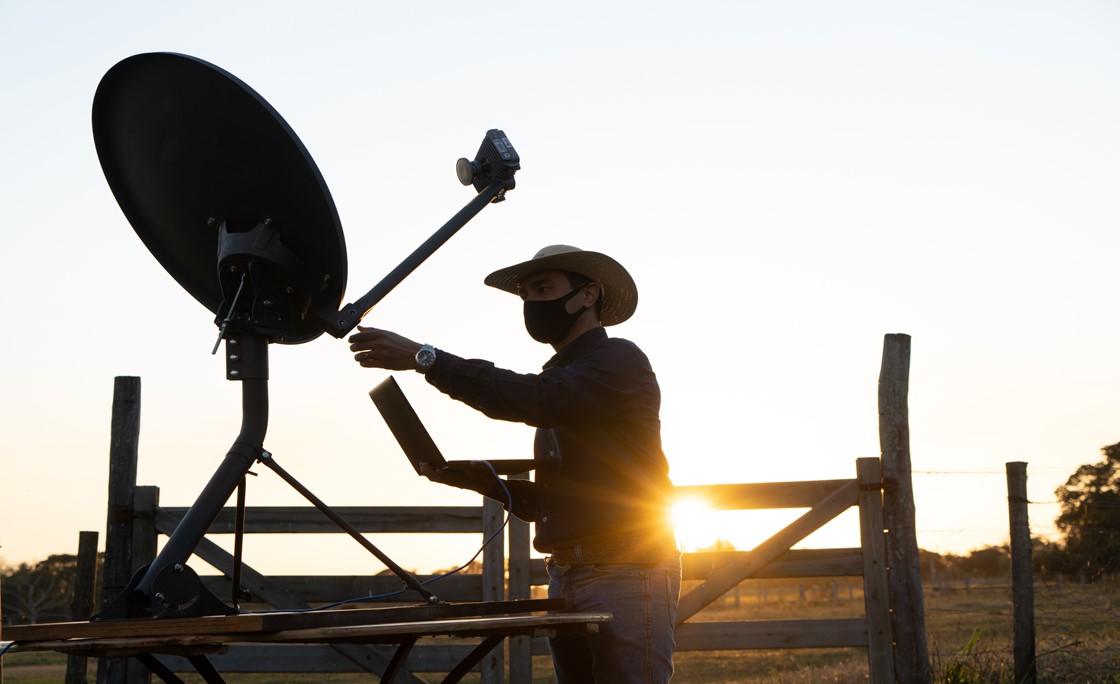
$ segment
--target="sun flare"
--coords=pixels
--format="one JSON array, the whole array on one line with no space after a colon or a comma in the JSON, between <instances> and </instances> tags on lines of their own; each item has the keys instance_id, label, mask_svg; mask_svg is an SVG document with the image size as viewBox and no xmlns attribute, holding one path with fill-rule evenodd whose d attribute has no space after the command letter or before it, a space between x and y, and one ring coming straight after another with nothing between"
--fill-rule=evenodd
<instances>
[{"instance_id":1,"label":"sun flare","mask_svg":"<svg viewBox=\"0 0 1120 684\"><path fill-rule=\"evenodd\" d=\"M717 518L717 512L709 506L707 502L701 499L684 499L676 503L673 508L672 516L676 530L677 539L684 551L693 551L714 546L719 538L719 529Z\"/></svg>"}]
</instances>

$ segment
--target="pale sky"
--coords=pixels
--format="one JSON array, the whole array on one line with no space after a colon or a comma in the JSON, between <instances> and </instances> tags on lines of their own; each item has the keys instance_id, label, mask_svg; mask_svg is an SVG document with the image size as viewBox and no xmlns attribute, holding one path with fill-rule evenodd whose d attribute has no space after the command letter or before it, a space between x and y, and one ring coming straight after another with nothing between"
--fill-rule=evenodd
<instances>
[{"instance_id":1,"label":"pale sky","mask_svg":"<svg viewBox=\"0 0 1120 684\"><path fill-rule=\"evenodd\" d=\"M1110 2L886 2L536 3L216 2L0 2L0 203L3 207L3 343L0 561L16 563L76 550L79 530L104 530L113 376L143 377L140 484L158 485L164 505L190 505L226 453L240 423L240 386L226 381L211 315L170 277L136 237L105 182L93 145L89 112L98 81L118 60L149 51L181 52L215 63L259 91L297 132L327 181L345 229L350 271L346 302L359 297L471 198L453 175L456 158L473 155L486 129L503 128L521 155L523 169L507 202L488 207L365 319L460 355L487 358L520 372L536 371L552 352L523 333L518 300L481 284L484 275L558 241L611 254L631 270L642 297L634 319L610 331L643 346L661 379L664 446L678 485L854 477L856 458L878 455L876 388L884 333L907 333L913 337L910 401L919 545L957 554L1008 539L1004 463L1027 461L1033 531L1053 533L1054 489L1120 437L1120 321L1115 314L1116 255L1120 250L1120 6ZM416 478L365 393L386 374L356 367L344 342L325 336L307 344L272 348L269 449L285 468L331 505L470 504L478 498ZM406 373L397 377L446 454L458 458L528 457L532 430L490 421ZM373 563L355 543L333 537L314 540L250 539L245 561L265 572L358 573ZM416 542L386 534L374 541L406 568L448 567L466 561L476 538ZM746 549L777 529L793 512L763 520L721 513L707 528ZM267 470L249 488L250 505L298 504L303 500ZM809 545L852 544L858 529L848 516Z\"/></svg>"}]
</instances>

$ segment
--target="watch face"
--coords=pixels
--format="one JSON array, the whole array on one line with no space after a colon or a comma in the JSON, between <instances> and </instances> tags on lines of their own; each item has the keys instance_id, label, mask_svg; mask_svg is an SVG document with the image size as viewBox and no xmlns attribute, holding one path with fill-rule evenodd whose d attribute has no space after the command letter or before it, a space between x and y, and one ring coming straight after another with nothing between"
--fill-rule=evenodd
<instances>
[{"instance_id":1,"label":"watch face","mask_svg":"<svg viewBox=\"0 0 1120 684\"><path fill-rule=\"evenodd\" d=\"M429 368L434 364L436 357L435 351L429 347L419 349L415 357L417 365L418 366L425 369Z\"/></svg>"}]
</instances>

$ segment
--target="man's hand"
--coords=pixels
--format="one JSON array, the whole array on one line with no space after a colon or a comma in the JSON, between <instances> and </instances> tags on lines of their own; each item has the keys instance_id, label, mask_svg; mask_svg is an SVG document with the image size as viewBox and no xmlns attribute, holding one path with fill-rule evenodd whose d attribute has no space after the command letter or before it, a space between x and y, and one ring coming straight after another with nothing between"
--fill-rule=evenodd
<instances>
[{"instance_id":1,"label":"man's hand","mask_svg":"<svg viewBox=\"0 0 1120 684\"><path fill-rule=\"evenodd\" d=\"M432 481L459 488L471 490L487 496L493 497L500 490L500 486L495 477L489 470L452 470L447 468L437 469L426 463L421 463L417 466L422 475Z\"/></svg>"},{"instance_id":2,"label":"man's hand","mask_svg":"<svg viewBox=\"0 0 1120 684\"><path fill-rule=\"evenodd\" d=\"M354 358L362 367L392 370L416 370L416 354L422 345L395 333L388 331L358 326L359 332L352 335L349 339L351 352L356 352Z\"/></svg>"}]
</instances>

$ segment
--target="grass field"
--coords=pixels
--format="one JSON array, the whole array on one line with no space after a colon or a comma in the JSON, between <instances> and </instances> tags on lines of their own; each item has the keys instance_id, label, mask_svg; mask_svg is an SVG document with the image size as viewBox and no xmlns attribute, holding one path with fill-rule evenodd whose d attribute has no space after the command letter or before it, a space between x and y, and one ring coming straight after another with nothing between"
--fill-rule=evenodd
<instances>
[{"instance_id":1,"label":"grass field","mask_svg":"<svg viewBox=\"0 0 1120 684\"><path fill-rule=\"evenodd\" d=\"M1035 604L1038 681L1043 684L1120 684L1120 582L1092 585L1041 585L1036 588ZM1012 637L1012 612L1008 587L975 583L926 590L927 634L935 681L947 684L1013 684ZM677 653L674 682L716 684L843 684L869 681L866 652L856 649L811 649L805 650ZM774 582L744 584L737 601L731 596L700 614L699 619L727 620L781 618L845 617L862 615L862 596L857 587L824 583ZM5 684L56 684L63 681L66 659L58 654L13 654L4 658ZM228 674L230 684L310 684L314 682L345 684L370 681L369 675L295 676ZM535 682L551 682L551 668L547 658L535 658ZM201 678L186 675L184 681L201 683ZM438 682L438 675L424 677Z\"/></svg>"}]
</instances>

